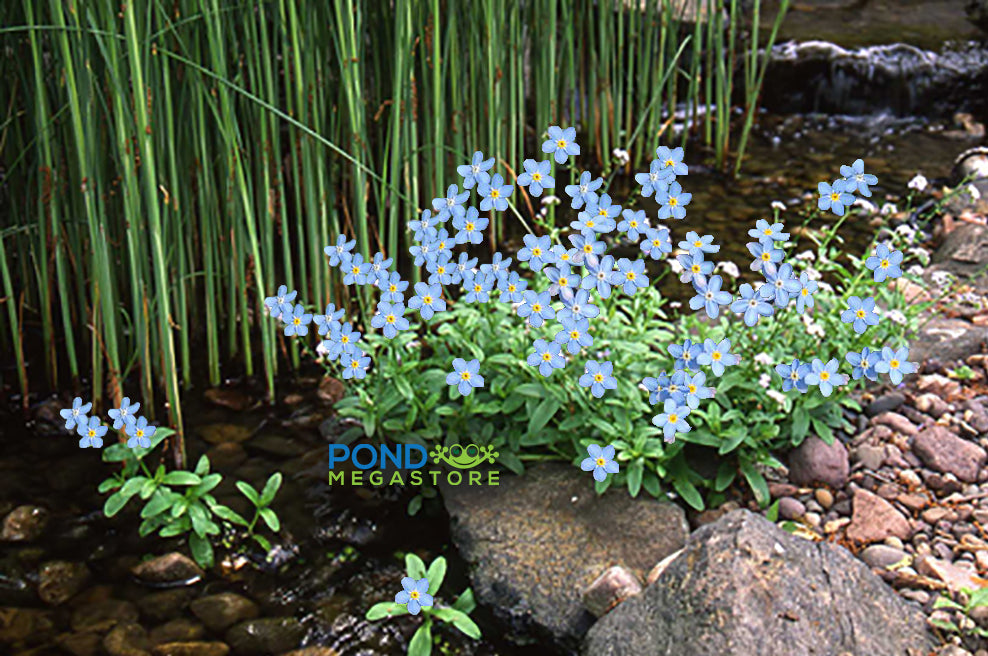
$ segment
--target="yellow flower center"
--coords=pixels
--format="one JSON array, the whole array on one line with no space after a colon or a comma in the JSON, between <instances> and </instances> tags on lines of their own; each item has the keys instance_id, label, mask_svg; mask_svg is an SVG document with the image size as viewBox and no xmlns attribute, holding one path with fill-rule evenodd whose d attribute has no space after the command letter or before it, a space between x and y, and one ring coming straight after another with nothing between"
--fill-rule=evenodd
<instances>
[{"instance_id":1,"label":"yellow flower center","mask_svg":"<svg viewBox=\"0 0 988 656\"><path fill-rule=\"evenodd\" d=\"M144 431L141 429L137 429L136 431L136 435L139 439L140 438L144 436Z\"/></svg>"},{"instance_id":2,"label":"yellow flower center","mask_svg":"<svg viewBox=\"0 0 988 656\"><path fill-rule=\"evenodd\" d=\"M825 370L820 372L819 377L821 381L828 381L830 377L830 373Z\"/></svg>"},{"instance_id":3,"label":"yellow flower center","mask_svg":"<svg viewBox=\"0 0 988 656\"><path fill-rule=\"evenodd\" d=\"M598 211L598 216L607 216L607 210L603 208L599 208Z\"/></svg>"},{"instance_id":4,"label":"yellow flower center","mask_svg":"<svg viewBox=\"0 0 988 656\"><path fill-rule=\"evenodd\" d=\"M890 362L890 368L898 368L900 364L898 360L893 358Z\"/></svg>"},{"instance_id":5,"label":"yellow flower center","mask_svg":"<svg viewBox=\"0 0 988 656\"><path fill-rule=\"evenodd\" d=\"M711 356L712 360L715 361L719 361L722 359L722 355L718 351L714 351Z\"/></svg>"},{"instance_id":6,"label":"yellow flower center","mask_svg":"<svg viewBox=\"0 0 988 656\"><path fill-rule=\"evenodd\" d=\"M698 240L694 242L694 246L698 248L703 246L703 242Z\"/></svg>"},{"instance_id":7,"label":"yellow flower center","mask_svg":"<svg viewBox=\"0 0 988 656\"><path fill-rule=\"evenodd\" d=\"M692 384L691 383L688 387L690 393L695 394L695 393L697 390L696 386Z\"/></svg>"},{"instance_id":8,"label":"yellow flower center","mask_svg":"<svg viewBox=\"0 0 988 656\"><path fill-rule=\"evenodd\" d=\"M653 247L657 248L661 246L661 240L659 239L653 239L652 242Z\"/></svg>"},{"instance_id":9,"label":"yellow flower center","mask_svg":"<svg viewBox=\"0 0 988 656\"><path fill-rule=\"evenodd\" d=\"M766 236L771 236L773 233L772 229L765 229L764 231L763 229L763 234Z\"/></svg>"},{"instance_id":10,"label":"yellow flower center","mask_svg":"<svg viewBox=\"0 0 988 656\"><path fill-rule=\"evenodd\" d=\"M514 293L516 290L516 285L512 284L510 284L509 283L508 288L509 293Z\"/></svg>"},{"instance_id":11,"label":"yellow flower center","mask_svg":"<svg viewBox=\"0 0 988 656\"><path fill-rule=\"evenodd\" d=\"M627 271L629 272L626 272L626 279L630 281L631 281L635 280L636 276L635 272L631 271Z\"/></svg>"},{"instance_id":12,"label":"yellow flower center","mask_svg":"<svg viewBox=\"0 0 988 656\"><path fill-rule=\"evenodd\" d=\"M542 354L542 357L543 361L547 362L551 361L552 357L552 353L546 352Z\"/></svg>"},{"instance_id":13,"label":"yellow flower center","mask_svg":"<svg viewBox=\"0 0 988 656\"><path fill-rule=\"evenodd\" d=\"M558 284L563 287L565 287L569 286L568 283L568 278L564 276L560 276L558 280Z\"/></svg>"},{"instance_id":14,"label":"yellow flower center","mask_svg":"<svg viewBox=\"0 0 988 656\"><path fill-rule=\"evenodd\" d=\"M678 415L674 413L670 413L668 416L668 422L673 424L677 423L678 419Z\"/></svg>"},{"instance_id":15,"label":"yellow flower center","mask_svg":"<svg viewBox=\"0 0 988 656\"><path fill-rule=\"evenodd\" d=\"M535 257L540 257L542 253L542 249L538 247L534 247L533 249L532 247L532 256Z\"/></svg>"},{"instance_id":16,"label":"yellow flower center","mask_svg":"<svg viewBox=\"0 0 988 656\"><path fill-rule=\"evenodd\" d=\"M386 316L386 321L391 324L395 323L396 319L396 317L392 314L390 314Z\"/></svg>"},{"instance_id":17,"label":"yellow flower center","mask_svg":"<svg viewBox=\"0 0 988 656\"><path fill-rule=\"evenodd\" d=\"M674 206L673 207L678 205L678 198L674 197L670 197L668 201L670 206Z\"/></svg>"},{"instance_id":18,"label":"yellow flower center","mask_svg":"<svg viewBox=\"0 0 988 656\"><path fill-rule=\"evenodd\" d=\"M891 265L888 259L883 259L880 264L881 268L887 268Z\"/></svg>"},{"instance_id":19,"label":"yellow flower center","mask_svg":"<svg viewBox=\"0 0 988 656\"><path fill-rule=\"evenodd\" d=\"M567 143L564 139L560 139L556 141L557 148L563 149L567 147Z\"/></svg>"},{"instance_id":20,"label":"yellow flower center","mask_svg":"<svg viewBox=\"0 0 988 656\"><path fill-rule=\"evenodd\" d=\"M596 227L595 226L595 222L591 219L587 219L586 222L586 226L590 228Z\"/></svg>"},{"instance_id":21,"label":"yellow flower center","mask_svg":"<svg viewBox=\"0 0 988 656\"><path fill-rule=\"evenodd\" d=\"M420 597L420 593L416 590L414 590L410 592L410 599L415 600L419 599Z\"/></svg>"},{"instance_id":22,"label":"yellow flower center","mask_svg":"<svg viewBox=\"0 0 988 656\"><path fill-rule=\"evenodd\" d=\"M341 342L344 344L348 344L349 342L349 336L345 335L342 335L341 338Z\"/></svg>"},{"instance_id":23,"label":"yellow flower center","mask_svg":"<svg viewBox=\"0 0 988 656\"><path fill-rule=\"evenodd\" d=\"M800 293L801 293L802 296L806 296L808 295L808 291L806 288L802 288Z\"/></svg>"},{"instance_id":24,"label":"yellow flower center","mask_svg":"<svg viewBox=\"0 0 988 656\"><path fill-rule=\"evenodd\" d=\"M698 264L693 264L691 267L691 272L695 274L700 273L701 270Z\"/></svg>"},{"instance_id":25,"label":"yellow flower center","mask_svg":"<svg viewBox=\"0 0 988 656\"><path fill-rule=\"evenodd\" d=\"M359 364L357 360L351 360L351 365L349 366L354 369L359 368Z\"/></svg>"},{"instance_id":26,"label":"yellow flower center","mask_svg":"<svg viewBox=\"0 0 988 656\"><path fill-rule=\"evenodd\" d=\"M90 438L95 437L96 433L95 430L91 429L88 430L88 435Z\"/></svg>"},{"instance_id":27,"label":"yellow flower center","mask_svg":"<svg viewBox=\"0 0 988 656\"><path fill-rule=\"evenodd\" d=\"M855 312L857 318L862 319L865 317L865 312L860 309Z\"/></svg>"},{"instance_id":28,"label":"yellow flower center","mask_svg":"<svg viewBox=\"0 0 988 656\"><path fill-rule=\"evenodd\" d=\"M444 266L438 264L437 269L437 274L442 275L446 273L446 270Z\"/></svg>"},{"instance_id":29,"label":"yellow flower center","mask_svg":"<svg viewBox=\"0 0 988 656\"><path fill-rule=\"evenodd\" d=\"M490 193L490 197L495 199L499 198L500 192L498 189L492 189Z\"/></svg>"},{"instance_id":30,"label":"yellow flower center","mask_svg":"<svg viewBox=\"0 0 988 656\"><path fill-rule=\"evenodd\" d=\"M575 330L574 330L570 332L570 338L574 340L575 340L579 339L580 335L579 331Z\"/></svg>"},{"instance_id":31,"label":"yellow flower center","mask_svg":"<svg viewBox=\"0 0 988 656\"><path fill-rule=\"evenodd\" d=\"M360 269L359 266L353 266L351 270L351 273L354 274L358 274L360 273Z\"/></svg>"},{"instance_id":32,"label":"yellow flower center","mask_svg":"<svg viewBox=\"0 0 988 656\"><path fill-rule=\"evenodd\" d=\"M467 222L465 225L466 231L474 231L474 226L476 225L472 222Z\"/></svg>"},{"instance_id":33,"label":"yellow flower center","mask_svg":"<svg viewBox=\"0 0 988 656\"><path fill-rule=\"evenodd\" d=\"M532 305L532 312L537 313L541 312L541 304L536 303Z\"/></svg>"},{"instance_id":34,"label":"yellow flower center","mask_svg":"<svg viewBox=\"0 0 988 656\"><path fill-rule=\"evenodd\" d=\"M424 296L422 300L424 305L431 305L433 301L432 297L430 296Z\"/></svg>"},{"instance_id":35,"label":"yellow flower center","mask_svg":"<svg viewBox=\"0 0 988 656\"><path fill-rule=\"evenodd\" d=\"M301 318L299 317L294 317L293 320L294 325L298 326L299 325L301 324Z\"/></svg>"},{"instance_id":36,"label":"yellow flower center","mask_svg":"<svg viewBox=\"0 0 988 656\"><path fill-rule=\"evenodd\" d=\"M471 376L471 375L468 371L465 371L461 372L461 379L464 380L470 380Z\"/></svg>"},{"instance_id":37,"label":"yellow flower center","mask_svg":"<svg viewBox=\"0 0 988 656\"><path fill-rule=\"evenodd\" d=\"M583 250L585 254L592 254L593 252L593 246L590 244L586 244L583 246Z\"/></svg>"},{"instance_id":38,"label":"yellow flower center","mask_svg":"<svg viewBox=\"0 0 988 656\"><path fill-rule=\"evenodd\" d=\"M600 467L604 467L606 464L606 460L602 457L600 457L596 459L596 465Z\"/></svg>"},{"instance_id":39,"label":"yellow flower center","mask_svg":"<svg viewBox=\"0 0 988 656\"><path fill-rule=\"evenodd\" d=\"M537 172L532 174L532 180L536 182L541 181L542 177L540 173Z\"/></svg>"},{"instance_id":40,"label":"yellow flower center","mask_svg":"<svg viewBox=\"0 0 988 656\"><path fill-rule=\"evenodd\" d=\"M477 293L478 293L484 290L483 289L482 285L478 284L475 284L474 287L474 292Z\"/></svg>"},{"instance_id":41,"label":"yellow flower center","mask_svg":"<svg viewBox=\"0 0 988 656\"><path fill-rule=\"evenodd\" d=\"M839 199L839 193L833 191L830 195L831 202L837 202Z\"/></svg>"},{"instance_id":42,"label":"yellow flower center","mask_svg":"<svg viewBox=\"0 0 988 656\"><path fill-rule=\"evenodd\" d=\"M675 163L673 159L670 158L665 161L665 166L669 167L674 166Z\"/></svg>"},{"instance_id":43,"label":"yellow flower center","mask_svg":"<svg viewBox=\"0 0 988 656\"><path fill-rule=\"evenodd\" d=\"M569 253L563 252L559 257L559 259L565 262L569 261L571 259Z\"/></svg>"},{"instance_id":44,"label":"yellow flower center","mask_svg":"<svg viewBox=\"0 0 988 656\"><path fill-rule=\"evenodd\" d=\"M599 383L603 382L604 378L603 374L598 373L594 374L593 378L595 382Z\"/></svg>"},{"instance_id":45,"label":"yellow flower center","mask_svg":"<svg viewBox=\"0 0 988 656\"><path fill-rule=\"evenodd\" d=\"M397 289L396 285L392 284L390 284L389 287L389 292L396 292L397 290Z\"/></svg>"},{"instance_id":46,"label":"yellow flower center","mask_svg":"<svg viewBox=\"0 0 988 656\"><path fill-rule=\"evenodd\" d=\"M766 262L770 261L771 257L770 253L764 251L761 255L761 259Z\"/></svg>"}]
</instances>

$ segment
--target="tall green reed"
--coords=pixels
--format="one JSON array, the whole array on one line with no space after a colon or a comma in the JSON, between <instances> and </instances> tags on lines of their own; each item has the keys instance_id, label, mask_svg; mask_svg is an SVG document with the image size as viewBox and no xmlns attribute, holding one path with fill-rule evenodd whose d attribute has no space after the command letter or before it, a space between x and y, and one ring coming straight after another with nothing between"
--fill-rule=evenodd
<instances>
[{"instance_id":1,"label":"tall green reed","mask_svg":"<svg viewBox=\"0 0 988 656\"><path fill-rule=\"evenodd\" d=\"M672 123L692 119L678 139L697 138L713 148L719 165L742 160L766 67L745 38L745 21L736 0L726 10L712 0L685 3L596 0L456 3L440 0L389 3L246 0L233 6L214 0L155 0L70 2L22 0L0 7L3 71L0 88L12 107L0 125L0 147L9 182L5 214L14 229L1 232L6 339L13 341L20 387L28 392L25 340L40 349L51 386L91 376L93 400L119 400L132 377L148 410L166 408L169 423L179 429L171 453L183 460L181 392L193 385L200 364L210 386L237 372L260 377L271 400L279 363L299 364L298 353L262 316L264 298L283 282L321 309L329 301L368 316L370 296L351 296L320 250L342 231L357 239L361 252L400 256L410 244L403 225L455 179L455 167L478 149L498 158L497 169L510 181L522 159L538 151L542 131L550 124L578 125L585 167L610 170L617 147L632 154L624 173L642 168L658 143L673 141ZM745 115L736 153L731 153L734 67L740 54ZM502 217L494 215L490 228L492 249L512 234ZM786 3L765 46L773 45ZM752 34L762 18L756 4ZM556 170L560 188L569 176Z\"/></svg>"}]
</instances>

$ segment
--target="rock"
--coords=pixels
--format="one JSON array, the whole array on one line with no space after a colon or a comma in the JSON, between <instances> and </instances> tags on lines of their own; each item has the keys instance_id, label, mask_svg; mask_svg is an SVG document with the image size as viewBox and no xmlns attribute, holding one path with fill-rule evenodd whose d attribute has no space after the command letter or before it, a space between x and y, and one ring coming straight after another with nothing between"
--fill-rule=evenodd
<instances>
[{"instance_id":1,"label":"rock","mask_svg":"<svg viewBox=\"0 0 988 656\"><path fill-rule=\"evenodd\" d=\"M199 582L205 573L196 563L186 556L177 552L172 552L141 563L132 568L132 572L137 578L150 583L178 584Z\"/></svg>"},{"instance_id":2,"label":"rock","mask_svg":"<svg viewBox=\"0 0 988 656\"><path fill-rule=\"evenodd\" d=\"M901 434L910 436L915 435L918 431L916 427L909 419L902 415L894 412L885 412L876 416L871 420L873 424L885 425L897 432Z\"/></svg>"},{"instance_id":3,"label":"rock","mask_svg":"<svg viewBox=\"0 0 988 656\"><path fill-rule=\"evenodd\" d=\"M925 473L929 470L924 470L925 483L928 488L937 492L941 495L949 495L961 491L962 485L953 473L941 474L933 472Z\"/></svg>"},{"instance_id":4,"label":"rock","mask_svg":"<svg viewBox=\"0 0 988 656\"><path fill-rule=\"evenodd\" d=\"M102 635L95 633L66 633L56 637L55 642L63 651L67 652L73 656L96 656L102 653Z\"/></svg>"},{"instance_id":5,"label":"rock","mask_svg":"<svg viewBox=\"0 0 988 656\"><path fill-rule=\"evenodd\" d=\"M918 396L915 401L916 408L920 411L931 416L935 419L939 419L944 414L950 410L950 404L934 394L926 393Z\"/></svg>"},{"instance_id":6,"label":"rock","mask_svg":"<svg viewBox=\"0 0 988 656\"><path fill-rule=\"evenodd\" d=\"M229 424L215 423L199 426L196 430L200 437L210 444L218 444L228 442L234 442L238 443L243 442L250 438L251 432L246 426Z\"/></svg>"},{"instance_id":7,"label":"rock","mask_svg":"<svg viewBox=\"0 0 988 656\"><path fill-rule=\"evenodd\" d=\"M819 488L814 491L814 497L823 509L828 510L834 505L834 496L827 488Z\"/></svg>"},{"instance_id":8,"label":"rock","mask_svg":"<svg viewBox=\"0 0 988 656\"><path fill-rule=\"evenodd\" d=\"M226 407L238 412L242 412L250 407L252 403L249 397L241 391L227 388L212 388L206 390L204 394L205 398L216 405Z\"/></svg>"},{"instance_id":9,"label":"rock","mask_svg":"<svg viewBox=\"0 0 988 656\"><path fill-rule=\"evenodd\" d=\"M948 508L936 506L924 510L921 514L922 520L933 526L938 522L944 519L951 521L951 519L956 519L956 514Z\"/></svg>"},{"instance_id":10,"label":"rock","mask_svg":"<svg viewBox=\"0 0 988 656\"><path fill-rule=\"evenodd\" d=\"M291 651L280 656L342 656L340 653L328 647L320 646L313 646Z\"/></svg>"},{"instance_id":11,"label":"rock","mask_svg":"<svg viewBox=\"0 0 988 656\"><path fill-rule=\"evenodd\" d=\"M963 404L964 409L963 418L965 422L973 428L979 435L988 432L988 412L985 411L985 407L980 403L969 400Z\"/></svg>"},{"instance_id":12,"label":"rock","mask_svg":"<svg viewBox=\"0 0 988 656\"><path fill-rule=\"evenodd\" d=\"M925 495L918 493L911 493L907 494L901 494L895 499L909 510L913 512L917 512L923 509L928 505L929 501Z\"/></svg>"},{"instance_id":13,"label":"rock","mask_svg":"<svg viewBox=\"0 0 988 656\"><path fill-rule=\"evenodd\" d=\"M960 391L960 383L945 376L938 374L921 375L916 382L917 389L924 393L932 393L946 400L954 397L958 395Z\"/></svg>"},{"instance_id":14,"label":"rock","mask_svg":"<svg viewBox=\"0 0 988 656\"><path fill-rule=\"evenodd\" d=\"M620 564L640 579L658 562L683 546L690 529L680 506L643 496L633 500L625 491L615 490L596 496L584 473L569 465L545 464L529 468L523 477L503 476L498 487L466 486L442 486L444 502L452 520L452 538L462 557L471 565L471 584L479 603L491 605L496 616L506 625L506 637L516 642L550 638L564 647L573 647L595 619L582 605L582 592L608 567Z\"/></svg>"},{"instance_id":15,"label":"rock","mask_svg":"<svg viewBox=\"0 0 988 656\"><path fill-rule=\"evenodd\" d=\"M129 622L119 624L112 629L103 640L103 647L110 656L150 656L150 645L145 630L138 624Z\"/></svg>"},{"instance_id":16,"label":"rock","mask_svg":"<svg viewBox=\"0 0 988 656\"><path fill-rule=\"evenodd\" d=\"M865 444L853 449L851 455L851 459L859 463L867 470L872 471L876 471L883 465L885 458L885 450L883 446Z\"/></svg>"},{"instance_id":17,"label":"rock","mask_svg":"<svg viewBox=\"0 0 988 656\"><path fill-rule=\"evenodd\" d=\"M920 574L943 581L951 592L955 594L964 588L976 590L987 585L988 580L977 576L973 572L946 561L929 556L921 556L916 558L916 569Z\"/></svg>"},{"instance_id":18,"label":"rock","mask_svg":"<svg viewBox=\"0 0 988 656\"><path fill-rule=\"evenodd\" d=\"M916 335L910 342L910 361L919 362L929 359L935 356L942 360L962 360L974 353L979 353L988 336L988 328L975 326L965 320L939 317L933 317L919 328Z\"/></svg>"},{"instance_id":19,"label":"rock","mask_svg":"<svg viewBox=\"0 0 988 656\"><path fill-rule=\"evenodd\" d=\"M246 445L248 449L259 451L263 454L280 458L288 458L300 456L306 452L306 447L291 439L280 435L264 434L252 439Z\"/></svg>"},{"instance_id":20,"label":"rock","mask_svg":"<svg viewBox=\"0 0 988 656\"><path fill-rule=\"evenodd\" d=\"M770 498L777 499L786 496L793 496L797 494L799 490L798 487L789 483L782 483L771 481L767 483L768 487Z\"/></svg>"},{"instance_id":21,"label":"rock","mask_svg":"<svg viewBox=\"0 0 988 656\"><path fill-rule=\"evenodd\" d=\"M89 631L94 632L106 632L119 623L136 623L139 614L135 606L129 602L113 599L109 599L79 606L71 615L71 625L73 630L79 632Z\"/></svg>"},{"instance_id":22,"label":"rock","mask_svg":"<svg viewBox=\"0 0 988 656\"><path fill-rule=\"evenodd\" d=\"M871 567L882 569L901 563L908 555L904 550L881 544L874 544L867 547L859 553L859 558Z\"/></svg>"},{"instance_id":23,"label":"rock","mask_svg":"<svg viewBox=\"0 0 988 656\"><path fill-rule=\"evenodd\" d=\"M0 531L0 541L13 542L30 542L35 540L42 534L48 523L48 511L40 507L28 505L22 505L9 512L4 519Z\"/></svg>"},{"instance_id":24,"label":"rock","mask_svg":"<svg viewBox=\"0 0 988 656\"><path fill-rule=\"evenodd\" d=\"M682 553L682 549L680 549L667 556L653 567L646 577L645 585L648 586L655 582L669 564Z\"/></svg>"},{"instance_id":25,"label":"rock","mask_svg":"<svg viewBox=\"0 0 988 656\"><path fill-rule=\"evenodd\" d=\"M808 486L816 484L823 484L840 489L846 484L849 472L849 463L847 450L841 442L836 439L830 446L817 437L811 435L789 454L789 479L795 484Z\"/></svg>"},{"instance_id":26,"label":"rock","mask_svg":"<svg viewBox=\"0 0 988 656\"><path fill-rule=\"evenodd\" d=\"M6 607L8 608L0 608L0 645L9 644L33 644L46 641L54 631L54 620L50 612L32 609Z\"/></svg>"},{"instance_id":27,"label":"rock","mask_svg":"<svg viewBox=\"0 0 988 656\"><path fill-rule=\"evenodd\" d=\"M298 647L306 632L299 620L292 617L264 618L248 620L234 626L226 633L226 642L237 656L260 656L272 653L280 653Z\"/></svg>"},{"instance_id":28,"label":"rock","mask_svg":"<svg viewBox=\"0 0 988 656\"><path fill-rule=\"evenodd\" d=\"M877 398L866 406L863 410L868 417L873 417L886 412L894 410L904 403L906 397L902 394L897 392L889 392Z\"/></svg>"},{"instance_id":29,"label":"rock","mask_svg":"<svg viewBox=\"0 0 988 656\"><path fill-rule=\"evenodd\" d=\"M913 441L912 450L923 462L926 466L943 473L951 473L964 482L977 482L979 468L983 467L988 456L983 448L974 443L957 436L942 426L934 425L918 433Z\"/></svg>"},{"instance_id":30,"label":"rock","mask_svg":"<svg viewBox=\"0 0 988 656\"><path fill-rule=\"evenodd\" d=\"M807 511L806 506L795 498L789 497L782 497L779 501L778 509L779 517L789 520L794 520L804 516Z\"/></svg>"},{"instance_id":31,"label":"rock","mask_svg":"<svg viewBox=\"0 0 988 656\"><path fill-rule=\"evenodd\" d=\"M153 593L140 597L136 603L143 616L152 622L158 623L167 621L179 616L195 595L193 590L186 588L177 588Z\"/></svg>"},{"instance_id":32,"label":"rock","mask_svg":"<svg viewBox=\"0 0 988 656\"><path fill-rule=\"evenodd\" d=\"M226 656L230 651L230 647L226 644L222 642L203 642L192 641L188 642L176 642L161 644L154 647L152 651L153 656Z\"/></svg>"},{"instance_id":33,"label":"rock","mask_svg":"<svg viewBox=\"0 0 988 656\"><path fill-rule=\"evenodd\" d=\"M591 628L583 644L584 656L687 654L691 656L791 656L795 654L867 654L871 656L902 656L909 649L931 649L935 643L926 630L923 615L898 596L865 566L842 548L789 535L758 515L741 509L693 532L682 555L673 561L654 584L608 613Z\"/></svg>"},{"instance_id":34,"label":"rock","mask_svg":"<svg viewBox=\"0 0 988 656\"><path fill-rule=\"evenodd\" d=\"M204 637L206 633L205 627L198 622L185 618L178 618L151 630L149 634L149 641L152 646L168 643L179 642L191 642L196 641Z\"/></svg>"},{"instance_id":35,"label":"rock","mask_svg":"<svg viewBox=\"0 0 988 656\"><path fill-rule=\"evenodd\" d=\"M641 592L641 585L636 576L624 568L617 565L608 569L603 573L588 587L583 596L583 604L595 617L601 617L624 600Z\"/></svg>"},{"instance_id":36,"label":"rock","mask_svg":"<svg viewBox=\"0 0 988 656\"><path fill-rule=\"evenodd\" d=\"M259 614L259 608L254 602L247 598L237 594L227 592L203 597L194 601L190 605L190 609L211 632L220 633L237 623L242 621L256 618Z\"/></svg>"},{"instance_id":37,"label":"rock","mask_svg":"<svg viewBox=\"0 0 988 656\"><path fill-rule=\"evenodd\" d=\"M81 590L88 581L91 574L85 564L65 561L51 561L43 564L39 571L38 593L41 600L47 604L57 606L67 601Z\"/></svg>"},{"instance_id":38,"label":"rock","mask_svg":"<svg viewBox=\"0 0 988 656\"><path fill-rule=\"evenodd\" d=\"M857 489L853 498L852 521L847 530L846 537L852 541L864 543L879 542L890 536L894 536L904 540L908 539L912 532L907 519L887 501L873 493L863 489Z\"/></svg>"},{"instance_id":39,"label":"rock","mask_svg":"<svg viewBox=\"0 0 988 656\"><path fill-rule=\"evenodd\" d=\"M205 454L209 459L212 471L224 473L230 473L245 462L247 458L247 454L243 446L235 442L224 442L216 445L209 449Z\"/></svg>"}]
</instances>

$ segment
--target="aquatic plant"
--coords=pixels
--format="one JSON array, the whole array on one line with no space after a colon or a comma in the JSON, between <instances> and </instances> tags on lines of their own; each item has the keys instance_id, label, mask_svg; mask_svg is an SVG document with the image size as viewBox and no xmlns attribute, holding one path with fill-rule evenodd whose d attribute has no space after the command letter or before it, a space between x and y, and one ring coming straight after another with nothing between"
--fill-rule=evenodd
<instances>
[{"instance_id":1,"label":"aquatic plant","mask_svg":"<svg viewBox=\"0 0 988 656\"><path fill-rule=\"evenodd\" d=\"M444 557L439 556L426 568L424 563L417 555L410 553L405 556L406 577L402 579L403 591L396 595L395 601L377 603L366 612L367 621L376 621L403 615L422 615L424 620L411 639L407 652L408 656L427 656L431 653L434 640L432 631L437 621L451 625L474 640L482 639L480 629L469 616L476 606L471 588L465 589L451 605L443 605L436 597L446 576L447 565Z\"/></svg>"}]
</instances>

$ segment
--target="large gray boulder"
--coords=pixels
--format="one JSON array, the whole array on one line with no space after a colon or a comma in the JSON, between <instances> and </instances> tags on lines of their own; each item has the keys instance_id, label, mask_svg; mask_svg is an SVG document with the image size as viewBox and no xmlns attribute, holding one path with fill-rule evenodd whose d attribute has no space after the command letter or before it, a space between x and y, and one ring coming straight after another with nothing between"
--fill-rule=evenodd
<instances>
[{"instance_id":1,"label":"large gray boulder","mask_svg":"<svg viewBox=\"0 0 988 656\"><path fill-rule=\"evenodd\" d=\"M770 656L867 654L871 656L924 656L935 644L925 628L925 618L918 607L901 599L885 583L843 548L792 536L759 515L739 509L692 533L682 554L672 561L652 585L606 614L590 629L582 647L584 656L659 656L688 654L694 656Z\"/></svg>"},{"instance_id":2,"label":"large gray boulder","mask_svg":"<svg viewBox=\"0 0 988 656\"><path fill-rule=\"evenodd\" d=\"M633 500L624 489L610 490L600 497L594 492L592 476L571 465L544 464L529 468L523 476L503 476L498 487L459 485L440 488L451 519L453 540L463 558L471 565L471 583L478 601L489 606L508 629L507 637L518 644L549 641L568 649L574 649L596 618L583 607L582 594L606 569L619 564L643 581L654 565L683 546L690 531L683 510L677 505L643 495Z\"/></svg>"}]
</instances>

